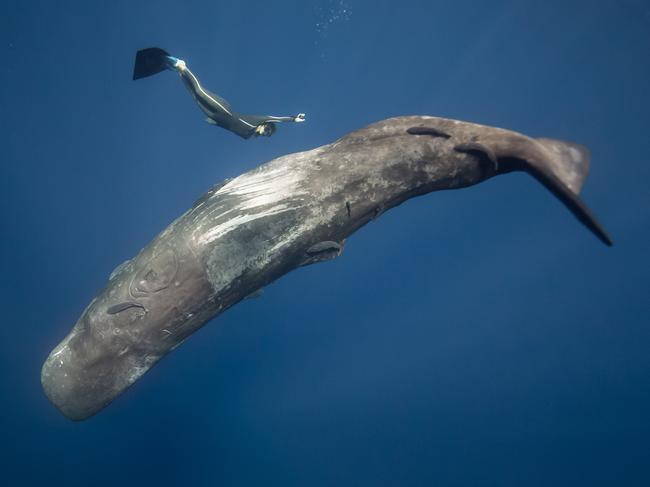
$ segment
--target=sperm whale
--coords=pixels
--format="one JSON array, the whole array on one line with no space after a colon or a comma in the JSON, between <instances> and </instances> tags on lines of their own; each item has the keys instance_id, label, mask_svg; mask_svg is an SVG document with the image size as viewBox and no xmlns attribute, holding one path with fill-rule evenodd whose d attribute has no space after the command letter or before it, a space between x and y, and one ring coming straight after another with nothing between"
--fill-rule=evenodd
<instances>
[{"instance_id":1,"label":"sperm whale","mask_svg":"<svg viewBox=\"0 0 650 487\"><path fill-rule=\"evenodd\" d=\"M513 131L454 120L424 116L405 116L380 121L318 148L280 157L213 187L131 259L120 265L111 275L104 289L92 300L68 335L53 349L42 367L41 380L46 396L68 418L81 421L100 411L143 375L153 365L211 319L295 268L332 259L342 254L347 237L380 215L413 197L439 190L465 188L506 172L526 171L548 188L602 242L611 246L611 239L578 195L589 168L589 152L582 146L552 139L535 139Z\"/></svg>"}]
</instances>

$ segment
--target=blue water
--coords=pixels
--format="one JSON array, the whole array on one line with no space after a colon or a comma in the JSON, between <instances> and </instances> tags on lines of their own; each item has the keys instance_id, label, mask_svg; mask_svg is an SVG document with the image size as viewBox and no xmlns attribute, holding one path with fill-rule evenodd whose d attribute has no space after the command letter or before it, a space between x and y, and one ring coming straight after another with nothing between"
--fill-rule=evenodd
<instances>
[{"instance_id":1,"label":"blue water","mask_svg":"<svg viewBox=\"0 0 650 487\"><path fill-rule=\"evenodd\" d=\"M213 1L101 2L26 1L4 4L0 17L1 257L0 387L1 483L8 486L258 486L577 486L650 486L650 151L650 7L645 0L389 1L384 0L228 2ZM607 249L540 185L524 174L499 177L469 189L431 194L396 208L349 239L344 254L336 261L298 270L268 287L262 299L244 301L203 328L100 414L82 423L69 422L48 402L39 385L40 366L49 352L65 335L116 265L132 256L215 182L237 175L279 155L315 147L379 119L406 114L427 114L478 122L583 143L591 149L594 162L582 196L616 241ZM134 82L130 78L135 50L156 45L185 60L204 84L244 113L307 114L307 123L281 125L274 137L246 140L207 124L173 72Z\"/></svg>"}]
</instances>

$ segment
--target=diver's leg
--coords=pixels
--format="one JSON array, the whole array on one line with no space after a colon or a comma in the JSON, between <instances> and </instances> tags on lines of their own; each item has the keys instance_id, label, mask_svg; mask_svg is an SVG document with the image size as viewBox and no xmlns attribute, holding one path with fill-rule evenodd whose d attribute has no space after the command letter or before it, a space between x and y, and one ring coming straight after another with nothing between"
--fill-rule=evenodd
<instances>
[{"instance_id":1,"label":"diver's leg","mask_svg":"<svg viewBox=\"0 0 650 487\"><path fill-rule=\"evenodd\" d=\"M172 56L167 56L167 64L170 69L177 71L186 87L201 109L208 117L223 116L232 116L232 110L227 101L203 88L197 78L187 66L185 61L179 59Z\"/></svg>"}]
</instances>

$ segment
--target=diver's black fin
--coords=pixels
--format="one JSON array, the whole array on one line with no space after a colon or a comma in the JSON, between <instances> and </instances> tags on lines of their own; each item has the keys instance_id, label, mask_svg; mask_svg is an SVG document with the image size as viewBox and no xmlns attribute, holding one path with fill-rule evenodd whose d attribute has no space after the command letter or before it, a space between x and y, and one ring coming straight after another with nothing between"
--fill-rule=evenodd
<instances>
[{"instance_id":1,"label":"diver's black fin","mask_svg":"<svg viewBox=\"0 0 650 487\"><path fill-rule=\"evenodd\" d=\"M155 48L148 48L137 51L135 61L133 75L133 80L135 80L153 75L167 69L166 58L169 54L165 50L153 47Z\"/></svg>"}]
</instances>

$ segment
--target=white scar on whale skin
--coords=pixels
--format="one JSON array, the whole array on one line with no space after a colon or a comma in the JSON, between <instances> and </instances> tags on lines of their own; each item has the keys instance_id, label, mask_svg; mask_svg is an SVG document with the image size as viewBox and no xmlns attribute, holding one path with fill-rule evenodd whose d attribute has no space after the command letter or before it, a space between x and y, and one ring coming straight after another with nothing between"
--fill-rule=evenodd
<instances>
[{"instance_id":1,"label":"white scar on whale skin","mask_svg":"<svg viewBox=\"0 0 650 487\"><path fill-rule=\"evenodd\" d=\"M245 174L231 181L219 190L215 195L230 195L242 197L239 207L243 211L260 207L273 205L288 198L294 199L298 196L302 196L308 194L299 186L303 179L303 175L300 170L290 170L286 167L281 166L262 171L258 171L251 174Z\"/></svg>"},{"instance_id":2,"label":"white scar on whale skin","mask_svg":"<svg viewBox=\"0 0 650 487\"><path fill-rule=\"evenodd\" d=\"M259 170L241 175L226 184L211 196L210 200L216 197L236 197L238 201L237 205L215 216L214 219L218 220L230 213L239 212L241 213L211 228L206 232L196 238L197 243L203 245L208 244L222 237L241 225L255 220L299 209L304 206L304 202L309 193L304 185L304 173L301 169L299 161L305 156L297 158L296 163L288 167L281 164L275 164L263 166Z\"/></svg>"},{"instance_id":3,"label":"white scar on whale skin","mask_svg":"<svg viewBox=\"0 0 650 487\"><path fill-rule=\"evenodd\" d=\"M204 245L212 242L217 239L222 237L241 225L261 218L278 214L298 208L299 207L286 207L286 205L280 205L258 213L252 214L237 215L221 224L214 227L197 239L197 243Z\"/></svg>"}]
</instances>

